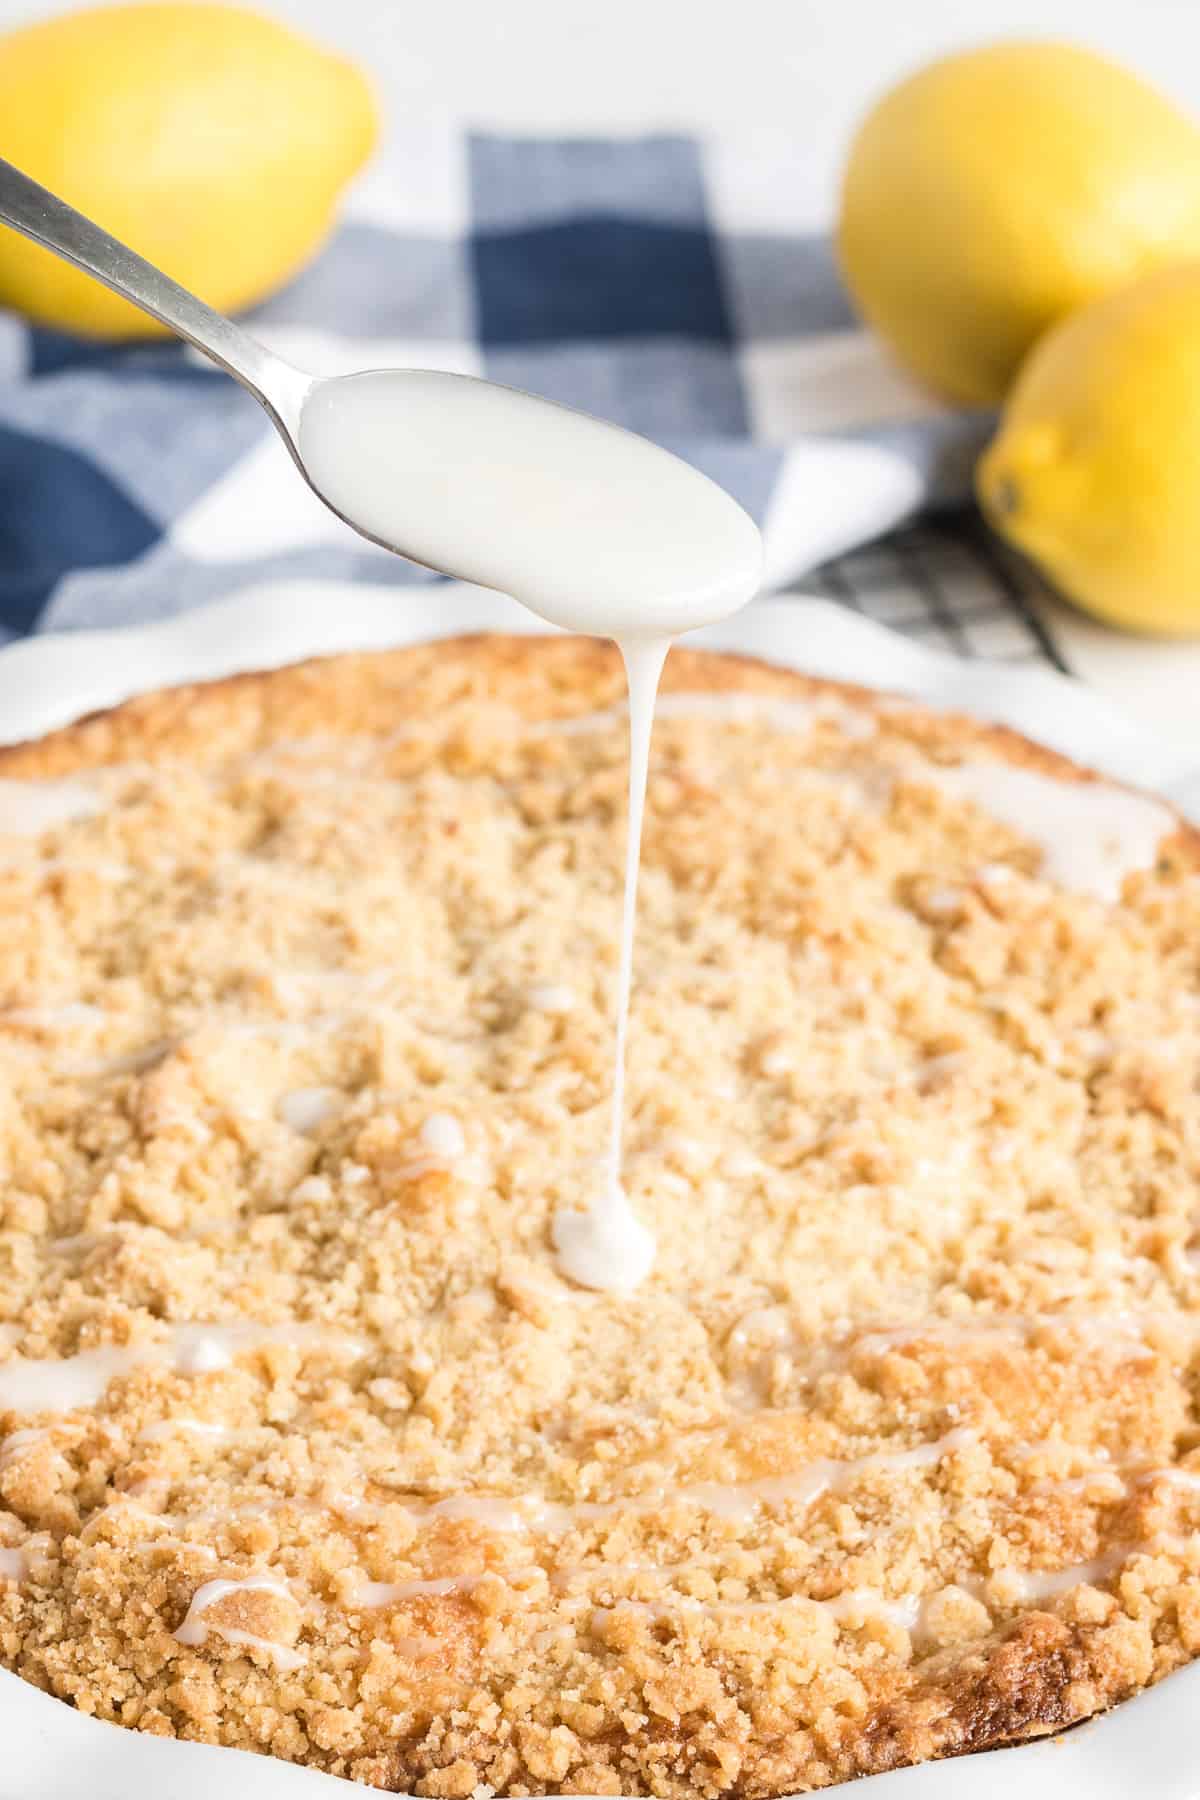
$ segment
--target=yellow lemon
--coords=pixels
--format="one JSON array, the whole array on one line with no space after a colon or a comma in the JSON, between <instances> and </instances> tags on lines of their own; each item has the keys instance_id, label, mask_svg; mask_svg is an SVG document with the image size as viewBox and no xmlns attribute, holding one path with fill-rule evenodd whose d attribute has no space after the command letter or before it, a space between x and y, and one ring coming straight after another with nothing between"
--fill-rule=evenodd
<instances>
[{"instance_id":1,"label":"yellow lemon","mask_svg":"<svg viewBox=\"0 0 1200 1800\"><path fill-rule=\"evenodd\" d=\"M0 103L4 156L222 310L237 310L266 296L311 257L330 226L338 193L374 145L376 126L370 90L356 68L270 20L227 5L152 4L113 6L59 16L0 38ZM7 229L0 228L0 305L16 308L38 322L82 335L118 338L160 334L162 328L98 283Z\"/></svg>"},{"instance_id":2,"label":"yellow lemon","mask_svg":"<svg viewBox=\"0 0 1200 1800\"><path fill-rule=\"evenodd\" d=\"M853 142L843 180L838 241L844 277L861 312L911 372L942 396L969 405L997 404L1033 341L1063 316L1162 264L1200 254L1200 133L1193 121L1139 77L1082 48L1046 42L1000 44L950 56L917 73L886 95L869 114Z\"/></svg>"},{"instance_id":3,"label":"yellow lemon","mask_svg":"<svg viewBox=\"0 0 1200 1800\"><path fill-rule=\"evenodd\" d=\"M1140 632L1173 635L1200 633L1200 261L1158 272L1081 311L1049 333L1031 354L1012 391L998 434L978 465L977 488L985 513L998 531L1038 562L1064 594L1102 619Z\"/></svg>"}]
</instances>

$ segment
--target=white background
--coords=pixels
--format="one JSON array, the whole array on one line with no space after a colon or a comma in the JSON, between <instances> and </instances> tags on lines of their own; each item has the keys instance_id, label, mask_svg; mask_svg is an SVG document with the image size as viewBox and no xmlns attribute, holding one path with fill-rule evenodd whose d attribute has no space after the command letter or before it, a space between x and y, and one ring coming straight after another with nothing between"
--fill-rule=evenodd
<instances>
[{"instance_id":1,"label":"white background","mask_svg":"<svg viewBox=\"0 0 1200 1800\"><path fill-rule=\"evenodd\" d=\"M869 97L896 74L944 49L1003 34L1074 37L1129 61L1185 101L1200 107L1200 0L247 0L359 56L370 66L394 116L407 107L461 114L499 124L572 129L737 123L781 127L824 145L839 141ZM32 0L0 0L0 26L5 27L61 9Z\"/></svg>"}]
</instances>

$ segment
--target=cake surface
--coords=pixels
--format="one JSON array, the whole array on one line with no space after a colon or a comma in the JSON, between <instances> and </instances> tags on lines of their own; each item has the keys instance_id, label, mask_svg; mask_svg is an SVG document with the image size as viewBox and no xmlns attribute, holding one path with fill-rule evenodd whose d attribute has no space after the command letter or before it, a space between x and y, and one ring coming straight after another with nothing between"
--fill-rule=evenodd
<instances>
[{"instance_id":1,"label":"cake surface","mask_svg":"<svg viewBox=\"0 0 1200 1800\"><path fill-rule=\"evenodd\" d=\"M587 1198L605 1142L625 816L624 687L616 652L581 639L474 639L330 661L146 698L0 756L0 1663L84 1711L137 1729L267 1752L394 1792L772 1797L1060 1729L1162 1677L1200 1650L1199 859L1195 837L1153 802L1106 787L1013 735L737 659L675 650L655 731L642 869L626 1127L626 1190L659 1241L654 1273L631 1295L587 1293L558 1272L549 1221Z\"/></svg>"}]
</instances>

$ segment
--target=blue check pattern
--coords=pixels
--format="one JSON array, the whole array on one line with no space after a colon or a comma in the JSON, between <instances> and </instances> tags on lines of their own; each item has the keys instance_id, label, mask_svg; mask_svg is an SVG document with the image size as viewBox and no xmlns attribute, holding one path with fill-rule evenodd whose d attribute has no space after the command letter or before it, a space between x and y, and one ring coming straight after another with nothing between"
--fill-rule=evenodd
<instances>
[{"instance_id":1,"label":"blue check pattern","mask_svg":"<svg viewBox=\"0 0 1200 1800\"><path fill-rule=\"evenodd\" d=\"M570 140L467 134L430 126L398 136L350 198L340 227L314 263L245 322L273 348L322 374L389 364L451 368L487 376L611 418L670 446L728 486L765 526L773 587L782 591L802 581L900 629L969 654L1038 660L1053 655L1033 621L1019 575L1003 563L964 510L969 464L987 422L942 412L905 383L858 325L836 272L828 236L793 197L804 172L754 150L682 136ZM177 343L96 346L0 314L0 641L31 632L106 626L167 616L264 581L301 575L400 584L430 581L429 575L362 542L308 496L258 407L236 386Z\"/></svg>"}]
</instances>

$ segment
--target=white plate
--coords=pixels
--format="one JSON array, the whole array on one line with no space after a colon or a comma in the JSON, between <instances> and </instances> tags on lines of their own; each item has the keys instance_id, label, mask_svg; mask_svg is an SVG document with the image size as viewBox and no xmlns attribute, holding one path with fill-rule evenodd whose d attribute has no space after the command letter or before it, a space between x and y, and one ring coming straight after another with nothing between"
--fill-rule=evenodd
<instances>
[{"instance_id":1,"label":"white plate","mask_svg":"<svg viewBox=\"0 0 1200 1800\"><path fill-rule=\"evenodd\" d=\"M501 596L457 585L401 590L298 581L246 590L227 601L148 627L24 640L0 652L0 741L15 741L140 692L176 682L220 676L344 649L382 647L483 630L531 633L546 629ZM922 648L825 601L787 600L759 604L729 624L701 633L692 641L751 654L830 678L855 680L1005 722L1098 770L1166 794L1186 810L1200 814L1200 771L1182 752L1136 728L1085 689L1051 672L962 662ZM268 1758L145 1736L89 1719L0 1670L0 1800L213 1800L331 1800L363 1789ZM1066 1736L1023 1747L899 1771L847 1789L885 1800L1102 1800L1200 1800L1200 1761L1194 1722L1200 1691L1200 1663Z\"/></svg>"}]
</instances>

